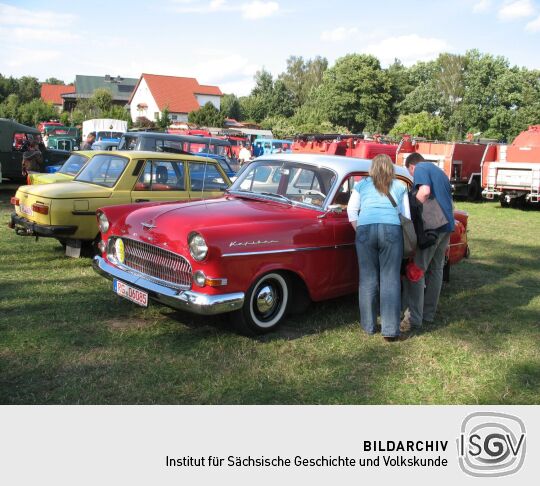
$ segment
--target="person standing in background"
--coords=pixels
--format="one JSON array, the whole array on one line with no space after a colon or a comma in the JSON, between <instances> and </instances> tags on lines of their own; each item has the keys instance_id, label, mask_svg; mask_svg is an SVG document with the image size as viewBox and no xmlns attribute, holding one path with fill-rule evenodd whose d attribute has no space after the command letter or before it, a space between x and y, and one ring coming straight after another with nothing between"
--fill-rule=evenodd
<instances>
[{"instance_id":1,"label":"person standing in background","mask_svg":"<svg viewBox=\"0 0 540 486\"><path fill-rule=\"evenodd\" d=\"M239 152L239 161L241 167L243 165L250 160L252 156L251 152L247 146L242 143L241 144L241 148Z\"/></svg>"},{"instance_id":2,"label":"person standing in background","mask_svg":"<svg viewBox=\"0 0 540 486\"><path fill-rule=\"evenodd\" d=\"M95 132L90 132L87 136L86 140L82 145L81 150L92 150L92 146L95 141Z\"/></svg>"},{"instance_id":3,"label":"person standing in background","mask_svg":"<svg viewBox=\"0 0 540 486\"><path fill-rule=\"evenodd\" d=\"M413 262L425 273L416 281L404 279L403 300L405 312L400 327L403 333L415 328L421 328L423 323L432 324L435 318L442 284L446 250L449 244L451 234L454 229L454 223L452 193L450 183L445 173L433 163L425 162L423 156L417 153L412 153L406 160L405 165L414 179L413 184L413 192L419 202L423 204L429 199L436 199L448 223L436 229L438 236L433 245L423 249L417 249Z\"/></svg>"}]
</instances>

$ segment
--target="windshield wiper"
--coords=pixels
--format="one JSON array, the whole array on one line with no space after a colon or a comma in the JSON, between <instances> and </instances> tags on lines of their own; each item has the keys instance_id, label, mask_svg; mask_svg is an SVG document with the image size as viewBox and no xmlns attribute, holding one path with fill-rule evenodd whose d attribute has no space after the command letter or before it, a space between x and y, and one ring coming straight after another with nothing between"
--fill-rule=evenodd
<instances>
[{"instance_id":1,"label":"windshield wiper","mask_svg":"<svg viewBox=\"0 0 540 486\"><path fill-rule=\"evenodd\" d=\"M293 201L285 196L281 194L269 192L260 192L259 194L273 197L277 197L283 200L292 205L293 205Z\"/></svg>"}]
</instances>

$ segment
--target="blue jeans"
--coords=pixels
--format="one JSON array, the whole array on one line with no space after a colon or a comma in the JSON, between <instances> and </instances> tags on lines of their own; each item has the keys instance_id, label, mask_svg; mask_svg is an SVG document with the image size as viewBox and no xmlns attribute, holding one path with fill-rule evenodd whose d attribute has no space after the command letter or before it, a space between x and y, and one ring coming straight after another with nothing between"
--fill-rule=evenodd
<instances>
[{"instance_id":1,"label":"blue jeans","mask_svg":"<svg viewBox=\"0 0 540 486\"><path fill-rule=\"evenodd\" d=\"M361 326L369 334L375 333L376 320L380 310L382 330L382 335L390 337L399 335L401 299L401 293L400 270L403 253L403 247L402 230L400 225L381 224L358 225L356 233L356 246L359 268L359 302Z\"/></svg>"}]
</instances>

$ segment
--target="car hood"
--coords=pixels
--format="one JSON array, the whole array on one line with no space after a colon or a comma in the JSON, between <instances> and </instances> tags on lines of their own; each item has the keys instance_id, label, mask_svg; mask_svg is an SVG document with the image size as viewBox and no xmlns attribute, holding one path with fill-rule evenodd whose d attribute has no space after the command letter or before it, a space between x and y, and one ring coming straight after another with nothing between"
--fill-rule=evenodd
<instances>
[{"instance_id":1,"label":"car hood","mask_svg":"<svg viewBox=\"0 0 540 486\"><path fill-rule=\"evenodd\" d=\"M70 181L72 182L62 182L50 184L23 186L19 188L19 191L24 193L51 199L68 199L91 198L105 198L110 197L111 193L110 189L82 182Z\"/></svg>"},{"instance_id":2,"label":"car hood","mask_svg":"<svg viewBox=\"0 0 540 486\"><path fill-rule=\"evenodd\" d=\"M177 203L143 207L124 214L123 219L115 226L114 233L143 240L179 252L187 252L187 239L192 232L198 232L204 236L209 246L220 253L249 251L276 250L284 246L296 245L307 246L319 239L318 227L322 224L318 216L323 213L315 210L272 201L240 198L232 196L226 196L219 199L186 203Z\"/></svg>"}]
</instances>

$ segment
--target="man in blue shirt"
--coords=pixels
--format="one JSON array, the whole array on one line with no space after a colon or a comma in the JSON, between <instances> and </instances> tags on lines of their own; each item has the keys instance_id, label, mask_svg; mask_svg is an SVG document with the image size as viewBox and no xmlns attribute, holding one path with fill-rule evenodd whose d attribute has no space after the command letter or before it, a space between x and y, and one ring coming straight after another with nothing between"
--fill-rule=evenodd
<instances>
[{"instance_id":1,"label":"man in blue shirt","mask_svg":"<svg viewBox=\"0 0 540 486\"><path fill-rule=\"evenodd\" d=\"M412 153L406 160L405 164L414 179L413 184L416 191L416 198L423 204L429 198L434 198L439 204L446 218L448 223L436 229L438 236L434 244L426 249L417 249L415 257L415 264L424 271L424 275L416 282L405 279L403 289L403 307L405 311L405 315L401 323L401 331L405 332L413 328L420 328L424 322L429 324L434 321L442 284L446 250L449 244L451 234L454 228L453 206L451 188L448 178L444 172L431 162L425 162L423 156L417 153Z\"/></svg>"}]
</instances>

